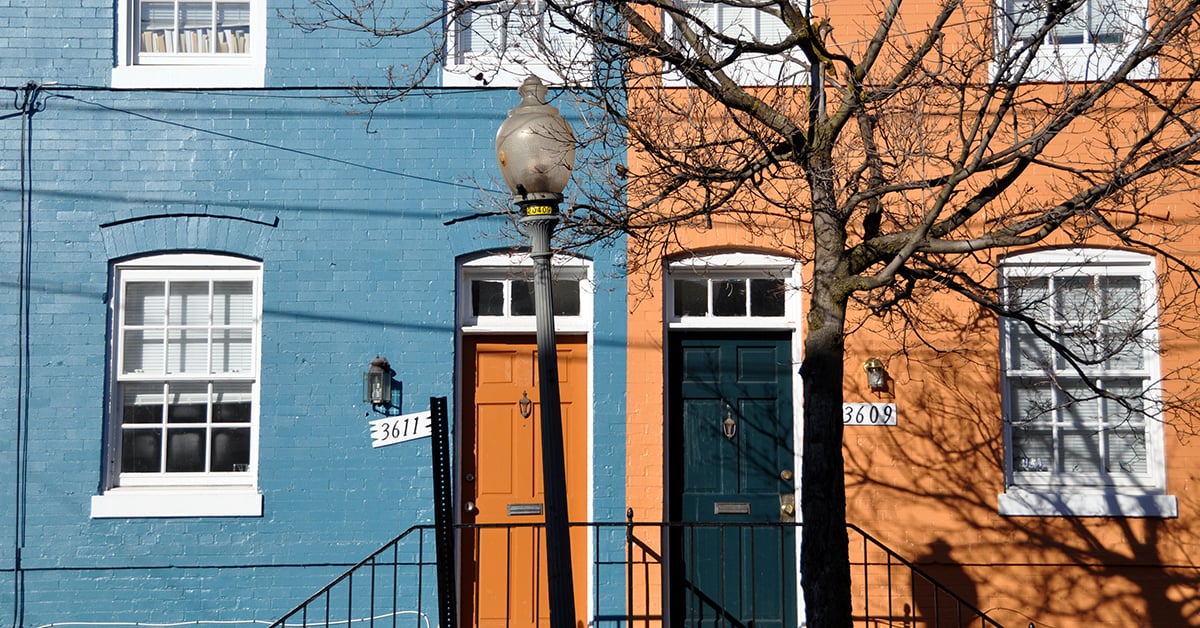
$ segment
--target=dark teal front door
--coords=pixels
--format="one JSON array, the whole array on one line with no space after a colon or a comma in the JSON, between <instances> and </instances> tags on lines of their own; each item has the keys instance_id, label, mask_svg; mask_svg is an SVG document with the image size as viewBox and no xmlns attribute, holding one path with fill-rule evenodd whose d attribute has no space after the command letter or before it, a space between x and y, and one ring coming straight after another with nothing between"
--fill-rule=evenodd
<instances>
[{"instance_id":1,"label":"dark teal front door","mask_svg":"<svg viewBox=\"0 0 1200 628\"><path fill-rule=\"evenodd\" d=\"M793 373L790 334L690 333L672 336L670 377L671 385L668 460L672 520L678 522L669 536L671 625L788 628L797 626L794 508L794 466L792 389Z\"/></svg>"}]
</instances>

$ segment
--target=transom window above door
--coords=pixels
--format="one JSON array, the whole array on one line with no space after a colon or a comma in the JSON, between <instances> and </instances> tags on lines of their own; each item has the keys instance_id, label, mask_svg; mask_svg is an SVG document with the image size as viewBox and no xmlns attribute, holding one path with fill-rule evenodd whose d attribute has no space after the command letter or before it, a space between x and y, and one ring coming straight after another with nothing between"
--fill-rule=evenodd
<instances>
[{"instance_id":1,"label":"transom window above door","mask_svg":"<svg viewBox=\"0 0 1200 628\"><path fill-rule=\"evenodd\" d=\"M459 296L460 321L464 329L476 331L531 331L535 324L533 267L528 255L487 256L464 264L461 269ZM586 332L590 326L592 293L588 266L585 260L557 255L552 263L552 295L556 329L561 332L568 331Z\"/></svg>"},{"instance_id":2,"label":"transom window above door","mask_svg":"<svg viewBox=\"0 0 1200 628\"><path fill-rule=\"evenodd\" d=\"M794 327L799 312L797 265L793 260L756 254L720 254L677 261L669 264L667 286L667 315L672 326L679 327Z\"/></svg>"}]
</instances>

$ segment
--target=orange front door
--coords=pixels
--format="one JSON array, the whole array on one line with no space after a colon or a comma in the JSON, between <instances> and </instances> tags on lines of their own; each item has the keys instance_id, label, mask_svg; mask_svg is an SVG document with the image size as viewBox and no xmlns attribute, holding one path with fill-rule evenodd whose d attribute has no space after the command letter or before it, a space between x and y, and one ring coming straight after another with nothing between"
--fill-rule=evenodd
<instances>
[{"instance_id":1,"label":"orange front door","mask_svg":"<svg viewBox=\"0 0 1200 628\"><path fill-rule=\"evenodd\" d=\"M540 426L540 410L534 338L522 336L466 337L463 342L464 374L460 474L462 522L481 526L474 530L466 528L461 538L463 624L481 628L549 626L544 532L533 524L544 523ZM558 362L562 408L569 520L576 522L586 521L587 475L587 359L585 338L562 337L558 339ZM571 530L576 617L584 616L586 535L583 528Z\"/></svg>"}]
</instances>

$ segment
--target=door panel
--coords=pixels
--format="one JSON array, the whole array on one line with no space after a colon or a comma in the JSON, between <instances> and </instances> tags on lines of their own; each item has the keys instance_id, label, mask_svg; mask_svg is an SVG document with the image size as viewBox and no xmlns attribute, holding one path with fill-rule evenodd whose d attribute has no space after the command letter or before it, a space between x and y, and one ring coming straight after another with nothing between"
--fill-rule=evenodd
<instances>
[{"instance_id":1,"label":"door panel","mask_svg":"<svg viewBox=\"0 0 1200 628\"><path fill-rule=\"evenodd\" d=\"M671 535L671 612L674 626L796 626L795 528L787 522L791 514L781 514L781 502L794 496L791 344L789 334L690 333L671 336L671 408L669 469L672 518L686 524Z\"/></svg>"},{"instance_id":2,"label":"door panel","mask_svg":"<svg viewBox=\"0 0 1200 628\"><path fill-rule=\"evenodd\" d=\"M535 338L520 336L464 337L464 374L460 474L462 523L481 525L476 534L464 533L460 539L462 624L483 627L549 626L544 533L532 524L544 524L539 395ZM571 521L586 521L587 494L587 359L585 338L559 337L558 354L568 498L568 516ZM586 538L583 527L571 531L573 570L577 616L584 612ZM494 523L511 527L487 527Z\"/></svg>"}]
</instances>

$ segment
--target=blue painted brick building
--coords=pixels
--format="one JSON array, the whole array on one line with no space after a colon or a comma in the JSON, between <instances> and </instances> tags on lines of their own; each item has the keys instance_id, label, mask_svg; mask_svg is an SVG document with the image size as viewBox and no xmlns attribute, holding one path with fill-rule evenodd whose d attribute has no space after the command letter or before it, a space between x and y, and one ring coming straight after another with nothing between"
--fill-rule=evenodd
<instances>
[{"instance_id":1,"label":"blue painted brick building","mask_svg":"<svg viewBox=\"0 0 1200 628\"><path fill-rule=\"evenodd\" d=\"M379 545L411 526L432 523L434 501L429 439L372 449L367 421L381 416L362 400L362 375L374 355L386 355L396 376L395 413L425 411L432 396L449 398L456 450L461 441L465 337L526 338L533 324L515 310L478 317L471 295L477 281L514 293L527 262L506 216L447 223L471 214L479 198L500 199L492 149L496 129L518 98L503 80L486 89L449 89L433 75L428 92L354 116L342 88L423 53L419 38L364 47L362 38L337 31L302 32L263 0L201 3L59 0L38 7L0 6L0 95L0 205L7 216L0 227L0 328L8 335L0 351L0 568L0 623L15 626L271 621ZM623 519L625 293L613 247L588 252L570 263L583 303L570 328L588 347L586 512L595 521ZM462 484L463 451L455 451L456 483Z\"/></svg>"}]
</instances>

